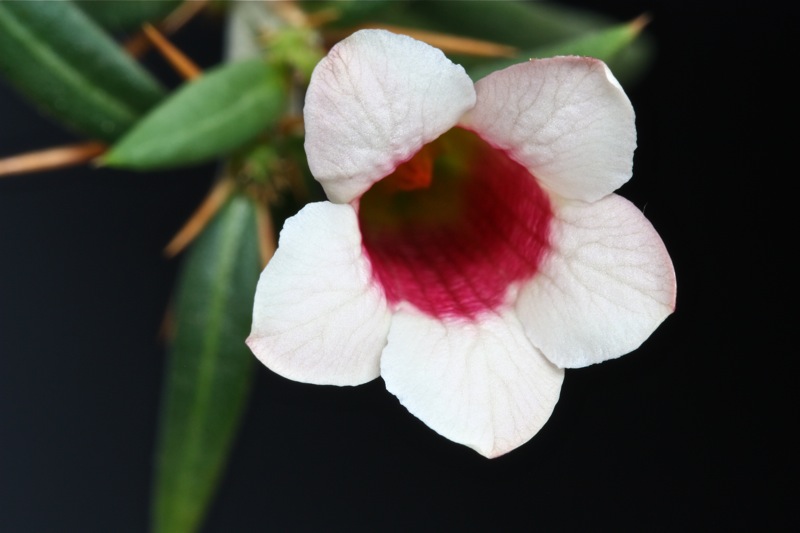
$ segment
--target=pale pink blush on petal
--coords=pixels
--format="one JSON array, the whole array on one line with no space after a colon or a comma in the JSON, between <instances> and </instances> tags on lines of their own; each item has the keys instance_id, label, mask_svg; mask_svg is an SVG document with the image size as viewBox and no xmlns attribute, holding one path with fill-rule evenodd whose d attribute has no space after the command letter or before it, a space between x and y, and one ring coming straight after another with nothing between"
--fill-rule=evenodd
<instances>
[{"instance_id":1,"label":"pale pink blush on petal","mask_svg":"<svg viewBox=\"0 0 800 533\"><path fill-rule=\"evenodd\" d=\"M541 266L539 274L521 287L516 308L530 340L556 365L569 368L582 367L621 356L639 347L675 308L676 280L672 262L660 237L638 208L619 195L611 195L595 203L564 202L556 207L551 238L552 250Z\"/></svg>"},{"instance_id":2,"label":"pale pink blush on petal","mask_svg":"<svg viewBox=\"0 0 800 533\"><path fill-rule=\"evenodd\" d=\"M464 126L474 130L490 143L505 150L528 169L547 188L563 197L593 202L617 189L631 178L633 155L636 145L635 115L630 101L605 64L597 59L578 57L559 57L529 61L491 74L476 82L477 103L461 122Z\"/></svg>"},{"instance_id":3,"label":"pale pink blush on petal","mask_svg":"<svg viewBox=\"0 0 800 533\"><path fill-rule=\"evenodd\" d=\"M255 297L253 325L247 344L262 363L278 374L296 381L318 384L359 385L379 376L379 357L387 338L390 316L383 293L371 280L370 267L363 254L356 213L351 206L321 202L307 205L295 216L287 220L282 231L277 252L261 275Z\"/></svg>"},{"instance_id":4,"label":"pale pink blush on petal","mask_svg":"<svg viewBox=\"0 0 800 533\"><path fill-rule=\"evenodd\" d=\"M477 322L435 319L412 309L403 309L394 316L387 345L381 360L381 373L387 387L409 411L438 433L455 442L469 446L482 455L491 458L507 453L531 439L548 420L559 398L564 372L553 365L526 338L514 313L488 314Z\"/></svg>"},{"instance_id":5,"label":"pale pink blush on petal","mask_svg":"<svg viewBox=\"0 0 800 533\"><path fill-rule=\"evenodd\" d=\"M376 181L392 172L397 165L413 156L424 144L433 140L456 124L463 113L475 104L475 92L472 82L461 66L453 64L441 51L419 41L382 30L361 30L337 44L314 70L306 96L304 111L306 131L305 148L310 169L315 178L322 184L329 199L337 203L347 203L360 196Z\"/></svg>"}]
</instances>

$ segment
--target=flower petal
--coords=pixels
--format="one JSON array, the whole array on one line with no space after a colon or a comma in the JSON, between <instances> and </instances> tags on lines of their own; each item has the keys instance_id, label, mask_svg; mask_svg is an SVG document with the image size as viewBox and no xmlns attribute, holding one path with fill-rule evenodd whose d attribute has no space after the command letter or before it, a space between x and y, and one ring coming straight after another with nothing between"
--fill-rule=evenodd
<instances>
[{"instance_id":1,"label":"flower petal","mask_svg":"<svg viewBox=\"0 0 800 533\"><path fill-rule=\"evenodd\" d=\"M661 239L650 223L634 205L618 195L611 195L595 203L569 202L556 208L551 237L552 250L541 266L540 272L520 290L516 308L528 338L556 365L569 368L582 367L626 354L640 346L675 307L676 283L673 265Z\"/></svg>"},{"instance_id":2,"label":"flower petal","mask_svg":"<svg viewBox=\"0 0 800 533\"><path fill-rule=\"evenodd\" d=\"M388 388L409 411L438 433L453 441L467 445L486 457L499 456L523 444L539 431L550 416L559 397L564 371L555 367L528 341L516 316L510 310L503 314L486 314L479 322L461 321L442 321L413 310L402 310L395 314L381 361L381 374Z\"/></svg>"},{"instance_id":3,"label":"flower petal","mask_svg":"<svg viewBox=\"0 0 800 533\"><path fill-rule=\"evenodd\" d=\"M401 163L409 159L423 146L454 126L465 111L474 106L475 94L472 82L462 67L454 64L439 50L414 39L382 30L361 30L337 44L314 70L306 96L304 112L306 133L305 148L311 172L323 186L328 197L333 202L346 203L360 196L375 182L389 174Z\"/></svg>"},{"instance_id":4,"label":"flower petal","mask_svg":"<svg viewBox=\"0 0 800 533\"><path fill-rule=\"evenodd\" d=\"M636 135L633 108L622 88L604 63L596 59L577 57L558 57L530 61L491 74L476 83L477 103L462 122L464 126L472 129L493 145L506 151L551 190L564 197L586 201L594 201L616 190L631 177L633 152L636 146Z\"/></svg>"},{"instance_id":5,"label":"flower petal","mask_svg":"<svg viewBox=\"0 0 800 533\"><path fill-rule=\"evenodd\" d=\"M252 332L246 342L261 362L278 374L293 380L317 384L358 385L378 377L380 353L386 342L390 320L390 315L382 290L372 282L368 260L362 255L361 240L355 211L349 206L321 202L307 205L295 216L287 220L282 231L277 251L261 275L256 291Z\"/></svg>"}]
</instances>

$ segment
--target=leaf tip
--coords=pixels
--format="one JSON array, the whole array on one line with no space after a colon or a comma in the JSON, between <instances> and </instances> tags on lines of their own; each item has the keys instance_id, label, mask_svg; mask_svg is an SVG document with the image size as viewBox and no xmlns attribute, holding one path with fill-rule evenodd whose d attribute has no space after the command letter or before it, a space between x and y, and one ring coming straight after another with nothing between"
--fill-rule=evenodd
<instances>
[{"instance_id":1,"label":"leaf tip","mask_svg":"<svg viewBox=\"0 0 800 533\"><path fill-rule=\"evenodd\" d=\"M640 15L628 23L628 27L631 32L633 36L637 36L652 20L652 16L647 12Z\"/></svg>"}]
</instances>

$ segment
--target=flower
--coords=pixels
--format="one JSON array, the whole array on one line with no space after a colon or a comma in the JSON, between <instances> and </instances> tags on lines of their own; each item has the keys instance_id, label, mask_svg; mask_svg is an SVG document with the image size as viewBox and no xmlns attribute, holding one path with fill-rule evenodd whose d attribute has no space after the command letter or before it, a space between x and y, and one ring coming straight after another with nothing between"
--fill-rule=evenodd
<instances>
[{"instance_id":1,"label":"flower","mask_svg":"<svg viewBox=\"0 0 800 533\"><path fill-rule=\"evenodd\" d=\"M408 410L441 435L489 457L501 455L528 441L545 424L556 404L566 368L581 367L618 357L637 348L674 309L676 289L672 262L658 234L635 206L613 192L631 177L636 137L632 105L604 62L581 56L534 60L493 73L473 85L463 68L450 62L441 51L413 39L379 30L362 30L337 44L314 70L305 101L306 151L310 169L331 201L309 204L284 224L275 256L261 275L256 294L250 348L267 367L288 379L317 384L358 385L382 376L388 388Z\"/></svg>"}]
</instances>

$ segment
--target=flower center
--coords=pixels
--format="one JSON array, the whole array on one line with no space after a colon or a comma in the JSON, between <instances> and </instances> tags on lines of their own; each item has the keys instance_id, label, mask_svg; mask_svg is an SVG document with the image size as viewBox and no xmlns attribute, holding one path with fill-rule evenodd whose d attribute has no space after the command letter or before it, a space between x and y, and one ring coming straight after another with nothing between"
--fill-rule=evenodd
<instances>
[{"instance_id":1,"label":"flower center","mask_svg":"<svg viewBox=\"0 0 800 533\"><path fill-rule=\"evenodd\" d=\"M533 277L549 247L548 237L552 210L549 199L528 170L508 157L506 153L491 146L473 132L458 128L454 128L423 148L409 160L399 165L393 173L375 184L360 198L359 219L365 252L371 263L373 277L383 288L390 304L407 302L436 318L457 317L475 320L483 313L495 310L505 302L510 285Z\"/></svg>"}]
</instances>

